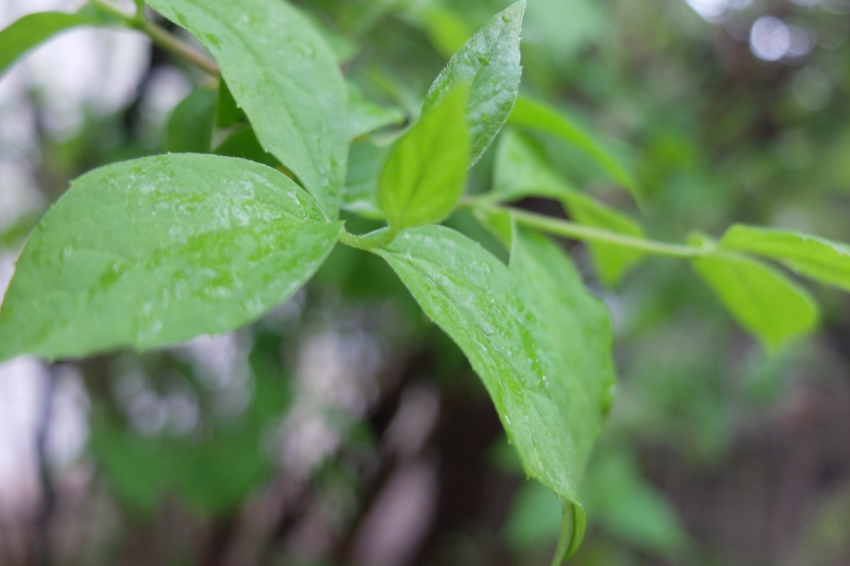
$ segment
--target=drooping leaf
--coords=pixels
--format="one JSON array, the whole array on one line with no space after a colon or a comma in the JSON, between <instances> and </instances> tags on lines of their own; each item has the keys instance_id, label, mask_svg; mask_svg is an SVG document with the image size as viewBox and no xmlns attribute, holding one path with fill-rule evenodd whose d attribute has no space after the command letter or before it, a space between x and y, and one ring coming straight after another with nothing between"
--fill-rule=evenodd
<instances>
[{"instance_id":1,"label":"drooping leaf","mask_svg":"<svg viewBox=\"0 0 850 566\"><path fill-rule=\"evenodd\" d=\"M444 98L439 105L424 113L421 119L397 141L384 166L378 184L379 203L393 230L398 231L406 228L440 221L450 213L463 192L469 161L469 146L465 112L467 92L462 86Z\"/></svg>"},{"instance_id":2,"label":"drooping leaf","mask_svg":"<svg viewBox=\"0 0 850 566\"><path fill-rule=\"evenodd\" d=\"M796 272L821 282L833 285L846 290L850 290L850 246L804 233L742 225L735 225L729 229L718 243L723 248L756 254L779 261Z\"/></svg>"},{"instance_id":3,"label":"drooping leaf","mask_svg":"<svg viewBox=\"0 0 850 566\"><path fill-rule=\"evenodd\" d=\"M7 27L0 31L0 77L20 57L31 49L55 35L81 25L95 25L102 23L100 19L86 15L57 12L40 12L24 16Z\"/></svg>"},{"instance_id":4,"label":"drooping leaf","mask_svg":"<svg viewBox=\"0 0 850 566\"><path fill-rule=\"evenodd\" d=\"M276 168L280 166L280 162L263 148L256 136L254 130L251 126L245 126L235 131L218 145L213 152L217 155L240 158L249 160Z\"/></svg>"},{"instance_id":5,"label":"drooping leaf","mask_svg":"<svg viewBox=\"0 0 850 566\"><path fill-rule=\"evenodd\" d=\"M74 357L125 346L143 349L179 342L203 333L220 333L244 325L294 293L324 261L341 230L341 223L327 223L313 200L287 177L267 167L247 161L208 155L172 154L110 165L93 171L78 179L45 216L24 247L0 312L0 361L25 353L51 358Z\"/></svg>"},{"instance_id":6,"label":"drooping leaf","mask_svg":"<svg viewBox=\"0 0 850 566\"><path fill-rule=\"evenodd\" d=\"M258 0L150 0L149 5L196 36L213 54L235 100L249 118L262 145L296 175L318 202L329 219L336 219L340 205L348 138L346 115L347 88L332 51L306 17L287 2Z\"/></svg>"},{"instance_id":7,"label":"drooping leaf","mask_svg":"<svg viewBox=\"0 0 850 566\"><path fill-rule=\"evenodd\" d=\"M774 349L789 340L808 333L815 327L818 317L816 304L806 291L775 270L760 262L740 255L718 253L693 259L692 264L696 271L712 288L735 319L747 330L756 336L769 349ZM691 240L696 246L705 240L695 235Z\"/></svg>"},{"instance_id":8,"label":"drooping leaf","mask_svg":"<svg viewBox=\"0 0 850 566\"><path fill-rule=\"evenodd\" d=\"M639 203L641 198L638 186L634 179L616 159L588 134L569 120L560 112L544 103L520 96L517 100L509 119L509 124L520 127L532 128L552 135L574 146L591 157L616 181L629 190Z\"/></svg>"},{"instance_id":9,"label":"drooping leaf","mask_svg":"<svg viewBox=\"0 0 850 566\"><path fill-rule=\"evenodd\" d=\"M405 118L404 114L399 108L386 108L378 105L366 99L354 85L348 84L348 133L349 139L354 140L381 128L388 126L401 124Z\"/></svg>"},{"instance_id":10,"label":"drooping leaf","mask_svg":"<svg viewBox=\"0 0 850 566\"><path fill-rule=\"evenodd\" d=\"M216 91L206 88L200 88L191 93L175 107L168 124L167 133L166 150L170 152L185 153L208 153L210 149L214 122L217 97Z\"/></svg>"},{"instance_id":11,"label":"drooping leaf","mask_svg":"<svg viewBox=\"0 0 850 566\"><path fill-rule=\"evenodd\" d=\"M439 105L447 95L461 85L468 84L467 118L470 135L470 164L476 163L500 130L510 115L517 96L521 74L519 43L522 19L525 8L525 0L512 5L492 18L484 27L469 39L451 59L432 85L423 105L423 113Z\"/></svg>"},{"instance_id":12,"label":"drooping leaf","mask_svg":"<svg viewBox=\"0 0 850 566\"><path fill-rule=\"evenodd\" d=\"M459 345L486 386L510 440L516 448L525 472L543 483L563 499L577 501L576 487L598 430L609 407L613 373L610 324L605 308L585 290L569 260L555 245L541 237L518 231L515 235L510 269L473 241L443 226L426 226L403 231L392 244L379 251L404 282L426 313Z\"/></svg>"},{"instance_id":13,"label":"drooping leaf","mask_svg":"<svg viewBox=\"0 0 850 566\"><path fill-rule=\"evenodd\" d=\"M639 225L623 214L575 190L554 171L544 156L529 138L513 131L506 131L500 141L494 167L494 197L503 201L514 200L530 196L544 197L559 200L575 222L642 239L644 235ZM632 248L599 242L590 242L588 246L601 281L608 286L615 286L630 268L642 259L643 253Z\"/></svg>"}]
</instances>

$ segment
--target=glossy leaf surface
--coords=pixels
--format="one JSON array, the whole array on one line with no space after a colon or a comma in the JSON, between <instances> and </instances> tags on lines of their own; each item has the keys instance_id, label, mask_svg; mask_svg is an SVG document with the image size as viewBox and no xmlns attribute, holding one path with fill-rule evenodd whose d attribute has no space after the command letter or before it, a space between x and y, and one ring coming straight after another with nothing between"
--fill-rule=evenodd
<instances>
[{"instance_id":1,"label":"glossy leaf surface","mask_svg":"<svg viewBox=\"0 0 850 566\"><path fill-rule=\"evenodd\" d=\"M384 166L378 184L379 203L392 228L396 230L440 221L450 213L463 192L469 162L468 133L465 116L466 97L467 93L464 88L458 88L443 99L441 103L424 114L420 120L397 141Z\"/></svg>"},{"instance_id":2,"label":"glossy leaf surface","mask_svg":"<svg viewBox=\"0 0 850 566\"><path fill-rule=\"evenodd\" d=\"M609 406L613 372L611 357L611 334L606 309L585 291L568 258L548 240L521 232L515 235L510 269L472 240L443 226L428 226L403 231L390 246L380 251L410 290L425 312L459 345L486 386L511 441L516 448L526 473L542 482L562 498L575 502L577 484L596 435Z\"/></svg>"},{"instance_id":3,"label":"glossy leaf surface","mask_svg":"<svg viewBox=\"0 0 850 566\"><path fill-rule=\"evenodd\" d=\"M574 146L594 159L615 180L629 190L636 199L640 198L636 182L621 164L605 150L588 134L569 120L557 110L541 102L535 101L525 97L519 97L509 119L511 125L535 129L552 135Z\"/></svg>"},{"instance_id":4,"label":"glossy leaf surface","mask_svg":"<svg viewBox=\"0 0 850 566\"><path fill-rule=\"evenodd\" d=\"M850 291L850 246L814 236L797 232L740 225L736 225L730 228L719 242L720 247L761 255L781 262L794 271L821 282L837 286Z\"/></svg>"},{"instance_id":5,"label":"glossy leaf surface","mask_svg":"<svg viewBox=\"0 0 850 566\"><path fill-rule=\"evenodd\" d=\"M62 32L81 25L94 25L102 22L98 19L83 15L58 12L39 12L22 17L0 32L0 76L20 57L29 50L55 35Z\"/></svg>"},{"instance_id":6,"label":"glossy leaf surface","mask_svg":"<svg viewBox=\"0 0 850 566\"><path fill-rule=\"evenodd\" d=\"M190 153L206 153L210 151L217 99L216 91L206 88L200 88L191 93L175 107L168 124L166 147L167 152Z\"/></svg>"},{"instance_id":7,"label":"glossy leaf surface","mask_svg":"<svg viewBox=\"0 0 850 566\"><path fill-rule=\"evenodd\" d=\"M26 243L0 312L0 361L26 352L51 359L78 356L125 346L144 349L185 340L204 333L219 333L243 326L295 292L323 262L341 230L340 223L327 223L312 198L285 176L267 167L246 161L209 155L174 154L115 164L92 171L72 183L66 194L52 207Z\"/></svg>"},{"instance_id":8,"label":"glossy leaf surface","mask_svg":"<svg viewBox=\"0 0 850 566\"><path fill-rule=\"evenodd\" d=\"M470 38L451 59L432 85L423 106L424 113L436 106L455 89L464 84L470 85L467 106L467 118L470 134L470 160L473 165L489 146L510 115L518 93L521 71L519 46L522 19L525 8L525 0L512 5L492 18L483 28Z\"/></svg>"},{"instance_id":9,"label":"glossy leaf surface","mask_svg":"<svg viewBox=\"0 0 850 566\"><path fill-rule=\"evenodd\" d=\"M340 204L347 149L347 130L346 111L347 89L333 53L307 19L287 2L256 0L150 0L149 5L171 20L193 33L213 54L235 100L248 116L262 145L296 175L321 206L328 218L336 218Z\"/></svg>"},{"instance_id":10,"label":"glossy leaf surface","mask_svg":"<svg viewBox=\"0 0 850 566\"><path fill-rule=\"evenodd\" d=\"M691 260L695 270L712 288L729 311L741 326L756 336L769 349L773 349L790 339L806 334L815 328L818 317L816 305L808 293L780 273L758 261L741 256L708 256Z\"/></svg>"},{"instance_id":11,"label":"glossy leaf surface","mask_svg":"<svg viewBox=\"0 0 850 566\"><path fill-rule=\"evenodd\" d=\"M515 200L530 196L544 197L559 200L575 222L638 238L644 238L643 231L638 224L625 215L571 188L552 168L544 156L528 137L512 131L506 131L500 139L494 170L494 196L502 201ZM630 268L640 261L644 254L632 248L599 242L589 242L588 246L600 279L605 284L611 286L616 285Z\"/></svg>"}]
</instances>

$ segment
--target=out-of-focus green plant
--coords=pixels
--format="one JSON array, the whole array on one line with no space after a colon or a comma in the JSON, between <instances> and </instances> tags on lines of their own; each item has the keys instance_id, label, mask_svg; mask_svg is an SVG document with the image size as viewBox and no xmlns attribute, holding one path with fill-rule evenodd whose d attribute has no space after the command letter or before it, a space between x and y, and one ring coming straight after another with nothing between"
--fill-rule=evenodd
<instances>
[{"instance_id":1,"label":"out-of-focus green plant","mask_svg":"<svg viewBox=\"0 0 850 566\"><path fill-rule=\"evenodd\" d=\"M136 29L209 74L213 81L185 98L172 115L166 154L112 164L80 176L29 235L0 313L0 361L30 353L50 360L76 358L125 347L146 350L240 328L290 297L322 267L337 243L386 260L422 308L461 348L486 386L524 471L565 501L555 564L577 549L587 524L578 486L597 435L613 401L612 331L607 310L585 287L569 257L547 235L587 241L602 283L612 287L648 255L688 260L739 323L772 351L815 328L819 311L807 292L773 264L822 283L850 290L850 246L798 232L735 225L717 240L696 232L683 244L648 239L637 221L572 187L528 132L543 133L568 144L642 204L646 193L614 152L545 101L518 95L520 86L520 31L526 2L519 2L496 14L472 37L451 11L432 10L422 17L439 49L458 49L433 83L420 108L410 108L405 86L376 74L372 79L416 117L405 130L389 129L403 121L405 113L373 103L344 75L340 65L356 47L328 33L321 24L286 2L151 0L149 6L193 34L213 54L214 62L148 19L141 1L135 14L126 14L105 0L94 0L77 14L45 13L27 16L0 33L0 72L35 44L75 25L111 25ZM587 490L591 509L598 509L612 530L633 533L643 528L647 547L669 553L683 544L666 507L640 481L628 456L603 457ZM227 450L242 447L240 434L256 435L259 416L226 433L229 441L187 460L179 446L167 451L176 478L192 477L192 466L225 466ZM143 469L130 465L146 450L103 426L94 446L121 445L104 464L118 481ZM252 476L223 487L184 484L191 500L212 513L243 497ZM510 256L508 265L472 238L440 224L456 211L470 211ZM490 190L465 193L468 173L498 136ZM570 213L571 222L508 205L525 197L554 198ZM353 215L386 222L384 227L359 235ZM546 499L531 492L522 502L533 516ZM150 493L168 488L153 471L146 476ZM231 128L229 136L213 148L214 129ZM642 523L631 514L636 507L652 519ZM528 537L522 526L512 526L514 539ZM147 492L128 495L142 502L154 496Z\"/></svg>"}]
</instances>

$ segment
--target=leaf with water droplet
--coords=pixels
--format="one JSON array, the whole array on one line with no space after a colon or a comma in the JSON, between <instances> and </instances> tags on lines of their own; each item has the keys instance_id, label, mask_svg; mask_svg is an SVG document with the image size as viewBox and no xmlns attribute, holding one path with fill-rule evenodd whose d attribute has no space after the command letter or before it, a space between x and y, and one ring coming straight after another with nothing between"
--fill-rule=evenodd
<instances>
[{"instance_id":1,"label":"leaf with water droplet","mask_svg":"<svg viewBox=\"0 0 850 566\"><path fill-rule=\"evenodd\" d=\"M537 479L565 500L577 502L577 485L604 417L604 409L614 377L611 324L605 307L585 289L569 259L555 244L539 235L514 231L510 269L472 240L443 226L426 226L403 231L392 244L379 251L410 290L425 312L461 347L485 385L527 475Z\"/></svg>"},{"instance_id":2,"label":"leaf with water droplet","mask_svg":"<svg viewBox=\"0 0 850 566\"><path fill-rule=\"evenodd\" d=\"M510 115L518 93L521 74L520 55L520 35L522 19L526 4L524 0L514 4L495 16L464 45L450 60L447 65L431 86L423 106L423 113L440 104L443 98L460 85L466 83L470 84L467 105L467 117L470 133L470 162L474 165L489 146Z\"/></svg>"},{"instance_id":3,"label":"leaf with water droplet","mask_svg":"<svg viewBox=\"0 0 850 566\"><path fill-rule=\"evenodd\" d=\"M307 18L287 2L258 0L150 0L148 4L166 17L190 31L212 52L235 100L248 117L262 145L294 173L319 203L328 218L336 219L340 205L348 142L348 124L346 118L347 88L333 52Z\"/></svg>"},{"instance_id":4,"label":"leaf with water droplet","mask_svg":"<svg viewBox=\"0 0 850 566\"><path fill-rule=\"evenodd\" d=\"M286 176L270 168L244 160L209 155L173 154L120 163L97 169L74 181L63 197L50 209L26 243L0 311L0 361L26 352L50 359L74 357L126 346L144 349L183 341L203 333L222 333L242 326L293 294L318 268L330 252L341 229L341 223L327 223L314 200Z\"/></svg>"}]
</instances>

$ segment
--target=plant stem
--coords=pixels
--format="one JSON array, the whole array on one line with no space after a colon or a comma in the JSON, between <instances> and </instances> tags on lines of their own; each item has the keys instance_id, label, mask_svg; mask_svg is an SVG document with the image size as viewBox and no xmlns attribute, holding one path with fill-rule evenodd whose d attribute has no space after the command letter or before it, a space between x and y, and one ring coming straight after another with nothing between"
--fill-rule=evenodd
<instances>
[{"instance_id":1,"label":"plant stem","mask_svg":"<svg viewBox=\"0 0 850 566\"><path fill-rule=\"evenodd\" d=\"M509 212L518 224L543 232L555 235L579 240L613 244L646 252L651 254L671 257L686 258L702 257L715 253L713 246L696 246L666 243L625 235L599 228L580 224L518 209L479 201L473 201L469 204L474 208L491 212L497 212L502 211Z\"/></svg>"},{"instance_id":2,"label":"plant stem","mask_svg":"<svg viewBox=\"0 0 850 566\"><path fill-rule=\"evenodd\" d=\"M344 229L340 236L339 241L348 246L364 250L371 250L389 244L395 238L396 232L388 227L386 227L361 236L352 234Z\"/></svg>"},{"instance_id":3,"label":"plant stem","mask_svg":"<svg viewBox=\"0 0 850 566\"><path fill-rule=\"evenodd\" d=\"M137 28L147 34L155 44L172 53L185 59L207 73L214 76L219 76L220 72L218 65L213 61L195 50L160 26L146 19L144 19L138 22Z\"/></svg>"},{"instance_id":4,"label":"plant stem","mask_svg":"<svg viewBox=\"0 0 850 566\"><path fill-rule=\"evenodd\" d=\"M162 48L176 55L185 59L202 70L214 76L219 76L220 72L219 68L215 62L200 53L160 26L146 19L144 15L144 2L136 1L137 11L135 15L127 14L108 0L89 0L92 5L119 20L124 26L141 31L150 37L153 42Z\"/></svg>"}]
</instances>

